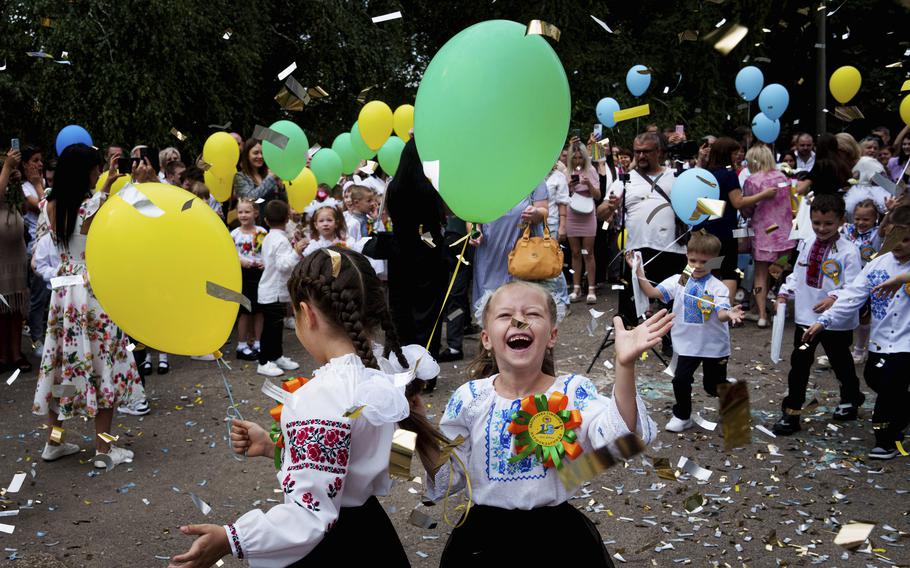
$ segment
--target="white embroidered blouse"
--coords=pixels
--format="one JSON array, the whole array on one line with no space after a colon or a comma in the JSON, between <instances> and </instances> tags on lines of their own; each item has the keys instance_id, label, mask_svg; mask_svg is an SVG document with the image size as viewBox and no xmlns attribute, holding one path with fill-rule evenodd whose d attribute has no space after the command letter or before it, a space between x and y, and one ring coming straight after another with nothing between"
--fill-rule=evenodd
<instances>
[{"instance_id":1,"label":"white embroidered blouse","mask_svg":"<svg viewBox=\"0 0 910 568\"><path fill-rule=\"evenodd\" d=\"M336 522L341 508L362 506L370 496L388 494L391 484L388 469L392 437L397 422L409 415L409 404L404 395L405 387L412 377L396 361L378 360L382 371L365 367L357 355L349 354L331 360L313 373L312 379L288 397L281 415L282 431L285 442L281 468L276 478L285 493L284 502L264 511L257 509L247 512L233 523L224 526L234 556L247 560L252 567L282 567L301 559L314 549ZM419 346L406 346L405 354L412 368L417 357L424 357L417 370L417 377L423 378L439 367ZM348 409L364 405L361 415L353 420L342 416Z\"/></svg>"},{"instance_id":2,"label":"white embroidered blouse","mask_svg":"<svg viewBox=\"0 0 910 568\"><path fill-rule=\"evenodd\" d=\"M451 439L461 434L466 440L456 451L467 467L470 476L474 503L508 509L529 509L562 504L575 493L567 491L553 468L546 468L532 455L512 464L507 461L513 454L513 435L507 430L512 414L520 407L520 400L505 399L494 392L493 377L467 382L454 392L447 405L439 428ZM557 390L569 396L568 410L577 409L582 412L582 425L575 431L585 452L608 445L616 456L614 441L629 431L613 399L602 396L590 380L580 375L565 375L557 378L545 394L549 395ZM428 484L428 496L437 501L445 495L451 474L453 493L466 487L464 477L458 466L452 472L447 463ZM656 437L657 426L649 417L642 399L636 395L637 419L635 433L648 444Z\"/></svg>"}]
</instances>

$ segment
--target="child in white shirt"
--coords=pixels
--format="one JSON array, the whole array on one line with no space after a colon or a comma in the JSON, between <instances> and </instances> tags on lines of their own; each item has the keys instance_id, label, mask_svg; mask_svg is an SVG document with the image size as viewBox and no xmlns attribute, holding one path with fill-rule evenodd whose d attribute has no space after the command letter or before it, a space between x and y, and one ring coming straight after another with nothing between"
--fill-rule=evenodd
<instances>
[{"instance_id":1,"label":"child in white shirt","mask_svg":"<svg viewBox=\"0 0 910 568\"><path fill-rule=\"evenodd\" d=\"M347 246L347 233L344 217L338 208L338 202L330 197L321 202L314 201L306 208L305 212L309 222L309 231L312 238L306 245L302 255L305 257L323 248L335 245Z\"/></svg>"},{"instance_id":2,"label":"child in white shirt","mask_svg":"<svg viewBox=\"0 0 910 568\"><path fill-rule=\"evenodd\" d=\"M695 370L702 365L704 390L712 397L718 396L717 386L727 381L727 365L730 352L730 339L728 322L740 323L744 315L739 305L731 307L728 288L710 273L707 263L717 256L721 249L721 242L716 236L699 232L692 235L687 246L687 273L669 277L655 287L645 277L644 269L640 265L637 276L642 290L649 298L658 299L665 303L673 301L674 327L671 333L676 361L673 382L675 401L672 417L665 428L672 432L680 432L693 427L691 396Z\"/></svg>"},{"instance_id":3,"label":"child in white shirt","mask_svg":"<svg viewBox=\"0 0 910 568\"><path fill-rule=\"evenodd\" d=\"M815 197L810 207L810 214L814 237L803 242L795 267L779 291L778 302L784 302L795 296L795 330L790 372L788 376L788 392L782 403L782 416L772 429L776 435L790 435L800 430L800 411L805 400L809 373L817 346L821 343L840 386L840 403L833 413L833 419L840 421L854 420L866 397L861 393L850 351L854 330L858 325L858 309L806 343L803 338L804 330L815 322L819 315L831 307L848 282L852 282L862 269L859 249L846 239L840 238L838 230L844 219L844 201L839 195L823 194Z\"/></svg>"},{"instance_id":4,"label":"child in white shirt","mask_svg":"<svg viewBox=\"0 0 910 568\"><path fill-rule=\"evenodd\" d=\"M875 202L869 199L856 203L853 212L853 222L844 224L840 231L843 237L856 245L859 250L863 267L878 252L882 244L878 223L879 211ZM856 364L864 363L867 353L870 329L870 316L868 303L860 310L860 322L854 334L853 359Z\"/></svg>"}]
</instances>

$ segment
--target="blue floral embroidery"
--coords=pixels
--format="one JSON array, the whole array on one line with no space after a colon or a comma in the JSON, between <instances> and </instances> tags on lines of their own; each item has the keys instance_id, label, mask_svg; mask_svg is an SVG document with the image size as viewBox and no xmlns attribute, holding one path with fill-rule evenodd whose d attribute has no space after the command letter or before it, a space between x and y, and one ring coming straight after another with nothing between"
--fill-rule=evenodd
<instances>
[{"instance_id":1,"label":"blue floral embroidery","mask_svg":"<svg viewBox=\"0 0 910 568\"><path fill-rule=\"evenodd\" d=\"M541 479L546 477L547 472L536 458L530 456L512 464L508 463L508 458L513 455L512 442L512 436L507 429L512 414L520 408L520 400L515 400L507 410L497 410L495 400L491 405L485 431L487 478L491 481L512 481L532 479Z\"/></svg>"},{"instance_id":2,"label":"blue floral embroidery","mask_svg":"<svg viewBox=\"0 0 910 568\"><path fill-rule=\"evenodd\" d=\"M874 318L881 321L887 314L887 310L893 298L883 298L870 293L870 302L871 312ZM867 280L871 288L883 282L889 278L888 272L880 269L870 271L867 275Z\"/></svg>"},{"instance_id":3,"label":"blue floral embroidery","mask_svg":"<svg viewBox=\"0 0 910 568\"><path fill-rule=\"evenodd\" d=\"M449 400L446 407L446 417L450 420L454 420L459 415L461 411L463 406L463 402L459 396L458 390L456 391Z\"/></svg>"},{"instance_id":4,"label":"blue floral embroidery","mask_svg":"<svg viewBox=\"0 0 910 568\"><path fill-rule=\"evenodd\" d=\"M701 280L690 278L685 289L684 304L684 319L685 323L696 324L704 324L705 320L702 312L699 308L697 298L701 298L705 293L707 280L711 277L709 276Z\"/></svg>"},{"instance_id":5,"label":"blue floral embroidery","mask_svg":"<svg viewBox=\"0 0 910 568\"><path fill-rule=\"evenodd\" d=\"M472 397L472 399L477 397L476 387L475 385L475 381L469 381L468 385L470 393L471 393Z\"/></svg>"},{"instance_id":6,"label":"blue floral embroidery","mask_svg":"<svg viewBox=\"0 0 910 568\"><path fill-rule=\"evenodd\" d=\"M575 395L574 404L575 408L581 411L585 410L589 404L596 396L596 388L590 380L584 378L580 383L575 390Z\"/></svg>"}]
</instances>

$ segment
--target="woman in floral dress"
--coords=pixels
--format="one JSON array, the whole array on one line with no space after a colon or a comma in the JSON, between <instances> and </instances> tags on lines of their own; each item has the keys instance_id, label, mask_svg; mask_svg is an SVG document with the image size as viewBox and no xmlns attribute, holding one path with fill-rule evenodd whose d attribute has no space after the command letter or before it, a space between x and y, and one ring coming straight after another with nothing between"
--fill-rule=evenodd
<instances>
[{"instance_id":1,"label":"woman in floral dress","mask_svg":"<svg viewBox=\"0 0 910 568\"><path fill-rule=\"evenodd\" d=\"M54 432L65 420L80 416L94 418L96 434L110 432L115 405L144 399L144 392L132 354L127 350L128 338L103 310L91 288L85 263L86 240L91 221L108 196L111 185L122 175L117 172L116 158L111 160L110 173L101 190L91 193L101 172L99 155L87 145L75 144L65 149L59 159L54 189L48 197L47 212L50 226L61 260L58 276L82 277L82 281L64 283L53 288L43 353L33 406L33 413L49 416L49 438L41 457L46 461L52 461L79 451L77 444L63 442ZM133 460L133 452L112 445L96 435L95 467L109 467Z\"/></svg>"}]
</instances>

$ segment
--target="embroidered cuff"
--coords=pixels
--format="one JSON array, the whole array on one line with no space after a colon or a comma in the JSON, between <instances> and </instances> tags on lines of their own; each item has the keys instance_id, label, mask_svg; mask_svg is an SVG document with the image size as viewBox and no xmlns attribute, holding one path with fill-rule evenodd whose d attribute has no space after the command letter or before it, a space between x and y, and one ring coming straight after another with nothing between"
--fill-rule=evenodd
<instances>
[{"instance_id":1,"label":"embroidered cuff","mask_svg":"<svg viewBox=\"0 0 910 568\"><path fill-rule=\"evenodd\" d=\"M224 525L231 548L232 555L243 560L244 556L239 537L235 527L232 523L228 525Z\"/></svg>"},{"instance_id":2,"label":"embroidered cuff","mask_svg":"<svg viewBox=\"0 0 910 568\"><path fill-rule=\"evenodd\" d=\"M657 289L662 295L662 301L665 303L669 303L672 299L669 295L669 294L666 288L661 285L657 285Z\"/></svg>"}]
</instances>

